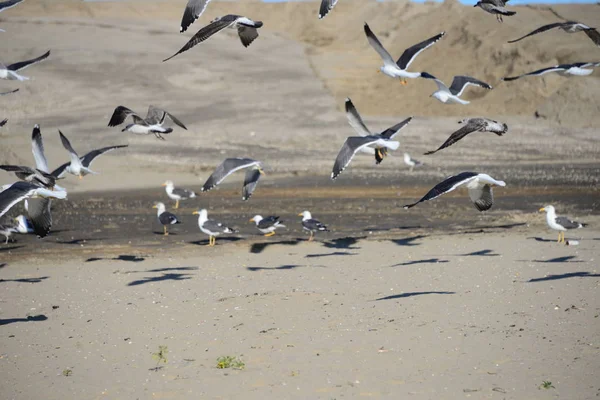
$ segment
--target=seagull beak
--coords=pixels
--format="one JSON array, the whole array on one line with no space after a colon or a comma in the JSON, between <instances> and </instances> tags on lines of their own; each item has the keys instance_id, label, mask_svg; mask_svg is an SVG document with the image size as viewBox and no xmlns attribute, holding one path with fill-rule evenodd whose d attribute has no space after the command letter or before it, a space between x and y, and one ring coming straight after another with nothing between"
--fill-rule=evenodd
<instances>
[{"instance_id":1,"label":"seagull beak","mask_svg":"<svg viewBox=\"0 0 600 400\"><path fill-rule=\"evenodd\" d=\"M161 186L165 187L166 186L168 185L165 183L164 182Z\"/></svg>"},{"instance_id":2,"label":"seagull beak","mask_svg":"<svg viewBox=\"0 0 600 400\"><path fill-rule=\"evenodd\" d=\"M193 215L197 215L200 213L197 211L195 211L191 214Z\"/></svg>"},{"instance_id":3,"label":"seagull beak","mask_svg":"<svg viewBox=\"0 0 600 400\"><path fill-rule=\"evenodd\" d=\"M546 211L544 207L540 208L538 212L541 212Z\"/></svg>"},{"instance_id":4,"label":"seagull beak","mask_svg":"<svg viewBox=\"0 0 600 400\"><path fill-rule=\"evenodd\" d=\"M258 170L260 174L266 175L266 174L263 169L259 168Z\"/></svg>"},{"instance_id":5,"label":"seagull beak","mask_svg":"<svg viewBox=\"0 0 600 400\"><path fill-rule=\"evenodd\" d=\"M254 222L254 218L252 218L248 221L250 222Z\"/></svg>"},{"instance_id":6,"label":"seagull beak","mask_svg":"<svg viewBox=\"0 0 600 400\"><path fill-rule=\"evenodd\" d=\"M158 208L155 204L152 208L154 208L152 209Z\"/></svg>"},{"instance_id":7,"label":"seagull beak","mask_svg":"<svg viewBox=\"0 0 600 400\"><path fill-rule=\"evenodd\" d=\"M303 214L301 213L299 214L297 215L299 216L303 216Z\"/></svg>"}]
</instances>

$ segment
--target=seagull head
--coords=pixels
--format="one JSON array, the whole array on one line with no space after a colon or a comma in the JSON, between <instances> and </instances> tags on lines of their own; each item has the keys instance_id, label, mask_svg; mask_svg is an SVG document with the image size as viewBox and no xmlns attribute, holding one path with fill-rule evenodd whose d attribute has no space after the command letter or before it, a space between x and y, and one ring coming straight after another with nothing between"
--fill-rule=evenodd
<instances>
[{"instance_id":1,"label":"seagull head","mask_svg":"<svg viewBox=\"0 0 600 400\"><path fill-rule=\"evenodd\" d=\"M166 187L173 187L174 185L174 183L170 180L168 180L164 182L161 186Z\"/></svg>"},{"instance_id":2,"label":"seagull head","mask_svg":"<svg viewBox=\"0 0 600 400\"><path fill-rule=\"evenodd\" d=\"M200 223L202 223L208 219L207 214L207 210L205 209L200 209L202 210L195 211L194 210L193 215L199 215L199 219Z\"/></svg>"},{"instance_id":3,"label":"seagull head","mask_svg":"<svg viewBox=\"0 0 600 400\"><path fill-rule=\"evenodd\" d=\"M555 213L555 208L551 205L547 205L539 209L539 212L546 212L551 214Z\"/></svg>"},{"instance_id":4,"label":"seagull head","mask_svg":"<svg viewBox=\"0 0 600 400\"><path fill-rule=\"evenodd\" d=\"M479 1L472 7L477 7L481 5L481 1Z\"/></svg>"},{"instance_id":5,"label":"seagull head","mask_svg":"<svg viewBox=\"0 0 600 400\"><path fill-rule=\"evenodd\" d=\"M254 217L249 220L249 222L253 222L258 223L264 218L260 215L255 215Z\"/></svg>"},{"instance_id":6,"label":"seagull head","mask_svg":"<svg viewBox=\"0 0 600 400\"><path fill-rule=\"evenodd\" d=\"M301 213L297 215L303 217L303 220L307 220L312 218L311 214L310 212L305 210Z\"/></svg>"}]
</instances>

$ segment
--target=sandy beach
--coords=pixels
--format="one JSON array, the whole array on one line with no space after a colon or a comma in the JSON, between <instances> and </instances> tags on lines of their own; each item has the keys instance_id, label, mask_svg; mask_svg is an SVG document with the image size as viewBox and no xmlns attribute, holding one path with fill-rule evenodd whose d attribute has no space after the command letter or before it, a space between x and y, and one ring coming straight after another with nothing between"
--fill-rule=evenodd
<instances>
[{"instance_id":1,"label":"sandy beach","mask_svg":"<svg viewBox=\"0 0 600 400\"><path fill-rule=\"evenodd\" d=\"M0 61L7 64L52 51L51 58L22 72L32 79L26 82L0 81L0 92L20 88L18 93L0 98L0 119L9 118L0 131L0 164L31 165L31 129L40 124L51 169L69 160L56 131L64 131L80 154L106 145L130 145L98 158L92 166L100 175L66 178L58 183L69 191L68 201L53 202L53 230L47 238L16 234L14 242L0 245L0 395L1 399L407 399L590 399L600 397L600 268L600 139L600 72L572 79L553 75L502 83L499 78L559 63L596 60L599 49L582 33L548 32L511 45L506 42L556 19L572 19L591 24L600 19L598 5L516 6L517 15L500 24L481 10L452 1L425 4L342 0L325 20L316 19L318 2L268 4L252 1L214 1L184 35L178 32L184 1L83 2L75 0L28 0L0 14ZM395 56L411 45L444 29L446 37L418 57L413 66L449 81L454 74L471 74L494 85L493 91L467 90L468 106L446 106L428 97L436 86L424 80L412 80L405 87L376 72L381 63L361 31L366 20ZM371 130L380 131L411 115L415 118L397 137L402 147L376 166L371 157L358 156L335 182L329 179L333 162L345 138L353 133L343 111L345 97L351 97ZM250 201L241 201L243 174L233 175L215 189L183 202L177 211L160 185L167 179L196 191L226 156L262 159L266 173ZM508 184L494 189L494 207L479 214L463 189L405 211L402 206L417 200L444 177L464 171L485 172ZM144 114L150 103L167 109L186 123L161 141L106 126L115 106L124 105ZM162 63L212 18L232 12L265 21L259 38L245 50L233 31L220 34L166 63ZM510 125L505 137L477 132L431 157L422 154L439 146L459 126L456 122L471 115L495 118ZM589 226L566 233L571 245L556 244L557 232L549 229L539 208L546 205ZM202 208L240 232L218 238L211 248L191 212ZM288 228L264 238L248 220L256 214L280 216ZM297 214L308 209L332 230L309 242ZM183 221L164 237L152 206L158 200ZM405 151L426 164L411 172L401 158ZM217 369L219 357L237 357L237 368ZM2 217L1 223L25 211L21 204ZM15 181L14 175L2 172L2 184Z\"/></svg>"}]
</instances>

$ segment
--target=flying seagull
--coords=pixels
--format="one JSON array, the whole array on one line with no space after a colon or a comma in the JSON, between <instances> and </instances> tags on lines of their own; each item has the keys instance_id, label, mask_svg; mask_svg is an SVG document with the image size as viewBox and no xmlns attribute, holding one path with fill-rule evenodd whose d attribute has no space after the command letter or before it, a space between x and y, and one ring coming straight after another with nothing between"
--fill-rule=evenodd
<instances>
[{"instance_id":1,"label":"flying seagull","mask_svg":"<svg viewBox=\"0 0 600 400\"><path fill-rule=\"evenodd\" d=\"M337 4L338 0L321 0L321 3L319 11L319 19L321 19L325 17L335 6Z\"/></svg>"},{"instance_id":2,"label":"flying seagull","mask_svg":"<svg viewBox=\"0 0 600 400\"><path fill-rule=\"evenodd\" d=\"M159 221L163 226L163 232L164 236L168 236L169 234L167 227L168 225L177 224L181 223L174 214L166 211L165 205L161 202L156 202L153 207L157 209L157 217Z\"/></svg>"},{"instance_id":3,"label":"flying seagull","mask_svg":"<svg viewBox=\"0 0 600 400\"><path fill-rule=\"evenodd\" d=\"M499 136L503 135L507 132L508 128L507 124L498 122L487 118L467 118L469 119L464 119L458 122L460 124L464 124L461 128L450 135L450 136L438 149L426 152L425 155L430 155L454 144L472 132L492 132Z\"/></svg>"},{"instance_id":4,"label":"flying seagull","mask_svg":"<svg viewBox=\"0 0 600 400\"><path fill-rule=\"evenodd\" d=\"M455 76L449 89L442 81L427 73L423 73L421 77L434 80L437 84L438 90L429 96L433 97L441 102L447 104L461 104L465 105L470 103L469 101L463 100L460 97L468 85L472 85L491 90L492 86L477 79L467 76Z\"/></svg>"},{"instance_id":5,"label":"flying seagull","mask_svg":"<svg viewBox=\"0 0 600 400\"><path fill-rule=\"evenodd\" d=\"M600 34L596 29L575 21L569 21L565 22L561 22L553 23L542 26L527 34L517 39L508 41L508 43L514 43L524 39L530 36L545 32L556 28L562 30L567 33L574 33L583 31L596 45L600 47Z\"/></svg>"},{"instance_id":6,"label":"flying seagull","mask_svg":"<svg viewBox=\"0 0 600 400\"><path fill-rule=\"evenodd\" d=\"M538 211L542 212L546 211L546 219L548 226L552 229L559 231L558 242L559 243L565 242L564 231L571 229L578 229L587 226L587 224L585 224L570 220L569 218L561 216L556 216L555 209L552 205L548 205L543 207Z\"/></svg>"},{"instance_id":7,"label":"flying seagull","mask_svg":"<svg viewBox=\"0 0 600 400\"><path fill-rule=\"evenodd\" d=\"M419 167L425 164L422 163L422 162L412 158L409 154L410 153L404 153L404 163L410 167L410 171L412 172L415 167Z\"/></svg>"},{"instance_id":8,"label":"flying seagull","mask_svg":"<svg viewBox=\"0 0 600 400\"><path fill-rule=\"evenodd\" d=\"M302 216L302 222L303 230L308 230L310 233L309 241L312 241L314 238L314 232L320 231L329 232L329 229L323 224L319 220L313 219L311 213L308 211L304 211L297 216Z\"/></svg>"},{"instance_id":9,"label":"flying seagull","mask_svg":"<svg viewBox=\"0 0 600 400\"><path fill-rule=\"evenodd\" d=\"M344 143L337 156L332 170L331 179L334 180L341 174L350 163L356 153L369 146L376 146L375 150L376 154L384 154L388 148L394 150L398 149L400 143L397 141L393 141L385 138L380 135L372 135L368 136L358 136L348 137Z\"/></svg>"},{"instance_id":10,"label":"flying seagull","mask_svg":"<svg viewBox=\"0 0 600 400\"><path fill-rule=\"evenodd\" d=\"M2 96L18 92L19 90L18 88L11 91L5 92L0 92L0 96Z\"/></svg>"},{"instance_id":11,"label":"flying seagull","mask_svg":"<svg viewBox=\"0 0 600 400\"><path fill-rule=\"evenodd\" d=\"M442 195L450 192L463 185L467 187L470 199L479 211L485 211L491 208L493 204L493 199L492 186L506 186L505 181L498 181L486 174L482 174L474 172L463 172L459 174L448 178L435 186L423 197L419 201L404 206L405 209L411 208L422 202L434 199Z\"/></svg>"},{"instance_id":12,"label":"flying seagull","mask_svg":"<svg viewBox=\"0 0 600 400\"><path fill-rule=\"evenodd\" d=\"M15 6L23 1L24 0L8 0L6 1L1 1L0 4L0 12Z\"/></svg>"},{"instance_id":13,"label":"flying seagull","mask_svg":"<svg viewBox=\"0 0 600 400\"><path fill-rule=\"evenodd\" d=\"M600 66L600 62L589 62L585 63L581 62L582 63L564 64L558 65L541 69L535 71L520 75L512 77L505 77L501 80L508 81L512 81L518 79L522 77L531 76L540 76L552 72L556 72L560 75L565 76L573 75L574 76L586 76L592 74L594 67Z\"/></svg>"},{"instance_id":14,"label":"flying seagull","mask_svg":"<svg viewBox=\"0 0 600 400\"><path fill-rule=\"evenodd\" d=\"M0 62L0 79L15 80L24 81L30 78L21 75L17 73L17 72L42 61L49 57L51 51L49 51L44 54L36 58L24 61L14 63L6 66Z\"/></svg>"},{"instance_id":15,"label":"flying seagull","mask_svg":"<svg viewBox=\"0 0 600 400\"><path fill-rule=\"evenodd\" d=\"M507 10L505 6L508 0L483 0L477 2L473 7L479 7L485 11L492 14L496 15L497 21L499 22L503 22L502 16L511 16L516 14L516 12Z\"/></svg>"},{"instance_id":16,"label":"flying seagull","mask_svg":"<svg viewBox=\"0 0 600 400\"><path fill-rule=\"evenodd\" d=\"M261 21L255 21L243 16L229 14L225 16L216 18L208 25L202 28L175 54L163 60L163 62L167 61L176 56L188 50L226 28L237 29L238 34L244 47L248 47L258 36L258 31L256 30L264 25Z\"/></svg>"},{"instance_id":17,"label":"flying seagull","mask_svg":"<svg viewBox=\"0 0 600 400\"><path fill-rule=\"evenodd\" d=\"M355 131L355 132L364 137L374 135L367 127L361 117L358 111L352 102L350 98L346 98L345 105L346 114L348 122ZM412 117L409 117L397 124L375 135L376 136L378 135L385 139L391 139L403 128L411 122ZM380 147L369 145L362 147L359 151L375 155L376 163L379 164L387 154L387 147Z\"/></svg>"},{"instance_id":18,"label":"flying seagull","mask_svg":"<svg viewBox=\"0 0 600 400\"><path fill-rule=\"evenodd\" d=\"M247 168L242 191L242 200L248 200L255 189L261 174L264 174L261 162L248 158L227 158L220 164L206 181L201 189L202 192L209 191L221 183L226 177L235 172L242 169Z\"/></svg>"},{"instance_id":19,"label":"flying seagull","mask_svg":"<svg viewBox=\"0 0 600 400\"><path fill-rule=\"evenodd\" d=\"M266 236L271 236L275 235L277 229L286 226L281 223L279 216L268 216L264 218L260 215L256 215L248 221L255 222L257 229Z\"/></svg>"},{"instance_id":20,"label":"flying seagull","mask_svg":"<svg viewBox=\"0 0 600 400\"><path fill-rule=\"evenodd\" d=\"M180 200L186 200L190 198L195 198L196 196L195 192L187 189L179 188L175 188L173 181L168 180L161 186L164 186L168 197L176 201L175 209L178 209Z\"/></svg>"},{"instance_id":21,"label":"flying seagull","mask_svg":"<svg viewBox=\"0 0 600 400\"><path fill-rule=\"evenodd\" d=\"M402 85L407 83L406 78L416 78L421 77L424 72L410 72L406 70L414 60L420 53L434 44L444 36L445 32L440 33L405 50L399 59L395 62L392 57L384 47L369 27L367 23L364 23L364 30L369 43L375 50L383 60L384 64L380 69L381 72L393 78L399 78Z\"/></svg>"},{"instance_id":22,"label":"flying seagull","mask_svg":"<svg viewBox=\"0 0 600 400\"><path fill-rule=\"evenodd\" d=\"M46 198L67 199L67 192L63 190L50 190L28 182L20 181L12 184L6 189L0 192L0 217L10 210L14 205L23 200L30 198Z\"/></svg>"},{"instance_id":23,"label":"flying seagull","mask_svg":"<svg viewBox=\"0 0 600 400\"><path fill-rule=\"evenodd\" d=\"M51 174L45 172L36 168L32 168L27 166L11 165L0 165L0 169L10 172L14 172L17 177L22 180L28 182L36 184L36 185L50 189L52 189L55 185L56 178Z\"/></svg>"},{"instance_id":24,"label":"flying seagull","mask_svg":"<svg viewBox=\"0 0 600 400\"><path fill-rule=\"evenodd\" d=\"M186 126L177 118L168 112L150 104L146 117L143 118L127 107L121 106L116 107L108 124L109 127L117 126L123 123L129 115L133 118L133 123L126 126L121 132L128 131L137 134L154 134L158 139L165 140L161 134L167 134L173 132L172 128L163 126L167 116L177 125L186 130Z\"/></svg>"},{"instance_id":25,"label":"flying seagull","mask_svg":"<svg viewBox=\"0 0 600 400\"><path fill-rule=\"evenodd\" d=\"M181 21L180 32L185 32L190 25L195 22L195 20L199 18L205 10L211 0L188 0L183 16Z\"/></svg>"},{"instance_id":26,"label":"flying seagull","mask_svg":"<svg viewBox=\"0 0 600 400\"><path fill-rule=\"evenodd\" d=\"M216 243L216 237L224 233L236 233L237 230L225 226L220 222L208 218L206 209L201 209L203 210L193 212L193 215L199 215L198 222L199 227L201 231L209 236L209 246L214 246Z\"/></svg>"}]
</instances>

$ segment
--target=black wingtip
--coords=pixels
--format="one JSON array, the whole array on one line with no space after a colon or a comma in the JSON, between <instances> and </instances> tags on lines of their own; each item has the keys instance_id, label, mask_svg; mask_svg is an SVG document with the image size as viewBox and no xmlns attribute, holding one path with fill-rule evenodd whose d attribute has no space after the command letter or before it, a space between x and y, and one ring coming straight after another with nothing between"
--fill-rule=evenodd
<instances>
[{"instance_id":1,"label":"black wingtip","mask_svg":"<svg viewBox=\"0 0 600 400\"><path fill-rule=\"evenodd\" d=\"M428 79L437 79L436 77L432 75L427 72L421 72L420 75L421 78Z\"/></svg>"},{"instance_id":2,"label":"black wingtip","mask_svg":"<svg viewBox=\"0 0 600 400\"><path fill-rule=\"evenodd\" d=\"M425 153L422 154L424 155L429 155L433 154L437 152L437 150L432 150L434 151L429 151Z\"/></svg>"}]
</instances>

